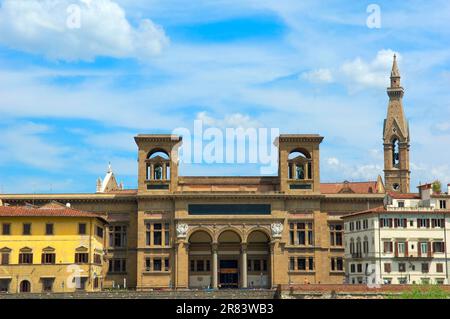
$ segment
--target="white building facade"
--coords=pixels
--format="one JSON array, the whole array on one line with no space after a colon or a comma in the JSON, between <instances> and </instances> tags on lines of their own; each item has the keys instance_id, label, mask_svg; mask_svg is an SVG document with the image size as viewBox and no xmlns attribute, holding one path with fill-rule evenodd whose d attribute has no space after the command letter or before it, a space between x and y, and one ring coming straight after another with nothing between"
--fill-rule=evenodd
<instances>
[{"instance_id":1,"label":"white building facade","mask_svg":"<svg viewBox=\"0 0 450 319\"><path fill-rule=\"evenodd\" d=\"M450 203L450 198L447 193L433 194L432 187L428 184L419 187L421 194L386 194L385 206L349 215L344 217L345 259L346 282L353 284L435 284L449 284L449 259L450 251L447 244L450 240L450 212L447 208Z\"/></svg>"}]
</instances>

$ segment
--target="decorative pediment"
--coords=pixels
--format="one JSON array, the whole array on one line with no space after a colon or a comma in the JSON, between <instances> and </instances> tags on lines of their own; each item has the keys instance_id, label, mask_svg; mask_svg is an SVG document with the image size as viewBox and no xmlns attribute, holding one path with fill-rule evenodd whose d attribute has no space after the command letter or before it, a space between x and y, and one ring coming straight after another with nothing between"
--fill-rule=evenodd
<instances>
[{"instance_id":1,"label":"decorative pediment","mask_svg":"<svg viewBox=\"0 0 450 319\"><path fill-rule=\"evenodd\" d=\"M389 123L387 123L387 125L385 129L384 140L385 143L392 143L393 137L397 137L399 141L405 141L407 132L403 132L403 131L395 118Z\"/></svg>"},{"instance_id":2,"label":"decorative pediment","mask_svg":"<svg viewBox=\"0 0 450 319\"><path fill-rule=\"evenodd\" d=\"M20 252L25 253L31 253L32 251L32 249L28 247L24 247L20 249Z\"/></svg>"},{"instance_id":3,"label":"decorative pediment","mask_svg":"<svg viewBox=\"0 0 450 319\"><path fill-rule=\"evenodd\" d=\"M53 252L56 250L52 247L48 246L48 247L43 248L43 252Z\"/></svg>"},{"instance_id":4,"label":"decorative pediment","mask_svg":"<svg viewBox=\"0 0 450 319\"><path fill-rule=\"evenodd\" d=\"M81 247L76 248L76 252L87 252L88 250L88 248L84 246L79 246Z\"/></svg>"},{"instance_id":5,"label":"decorative pediment","mask_svg":"<svg viewBox=\"0 0 450 319\"><path fill-rule=\"evenodd\" d=\"M0 252L3 253L9 253L13 250L7 247L4 247L0 249Z\"/></svg>"}]
</instances>

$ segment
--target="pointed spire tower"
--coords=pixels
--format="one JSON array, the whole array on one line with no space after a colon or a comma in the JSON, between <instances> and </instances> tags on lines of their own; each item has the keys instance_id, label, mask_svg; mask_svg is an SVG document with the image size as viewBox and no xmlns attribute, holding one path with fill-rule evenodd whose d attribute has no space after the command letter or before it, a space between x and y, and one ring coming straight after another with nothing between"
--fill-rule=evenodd
<instances>
[{"instance_id":1,"label":"pointed spire tower","mask_svg":"<svg viewBox=\"0 0 450 319\"><path fill-rule=\"evenodd\" d=\"M384 148L384 162L385 186L387 191L393 191L407 194L410 190L409 150L410 146L409 125L406 119L403 108L402 101L404 90L400 83L401 78L395 54L390 79L390 87L386 90L389 97L387 116L384 122L383 134Z\"/></svg>"}]
</instances>

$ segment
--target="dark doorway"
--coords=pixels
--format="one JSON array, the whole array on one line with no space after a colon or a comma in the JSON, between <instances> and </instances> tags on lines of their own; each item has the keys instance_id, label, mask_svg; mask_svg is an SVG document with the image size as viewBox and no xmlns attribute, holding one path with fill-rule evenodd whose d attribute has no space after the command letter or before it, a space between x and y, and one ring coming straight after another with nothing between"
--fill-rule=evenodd
<instances>
[{"instance_id":1,"label":"dark doorway","mask_svg":"<svg viewBox=\"0 0 450 319\"><path fill-rule=\"evenodd\" d=\"M27 280L23 280L20 284L20 292L21 292L25 293L30 292L30 288L31 286L29 281Z\"/></svg>"},{"instance_id":2,"label":"dark doorway","mask_svg":"<svg viewBox=\"0 0 450 319\"><path fill-rule=\"evenodd\" d=\"M238 260L220 260L219 280L220 284L220 288L238 288L239 284L238 264Z\"/></svg>"}]
</instances>

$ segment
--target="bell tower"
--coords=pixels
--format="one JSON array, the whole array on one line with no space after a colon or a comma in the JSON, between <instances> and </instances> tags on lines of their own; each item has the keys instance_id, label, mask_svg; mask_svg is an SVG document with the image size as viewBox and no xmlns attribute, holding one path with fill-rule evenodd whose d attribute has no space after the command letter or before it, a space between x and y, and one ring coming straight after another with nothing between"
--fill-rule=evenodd
<instances>
[{"instance_id":1,"label":"bell tower","mask_svg":"<svg viewBox=\"0 0 450 319\"><path fill-rule=\"evenodd\" d=\"M410 190L410 176L409 153L410 144L409 125L405 117L402 103L402 99L404 94L404 90L400 82L401 78L397 62L396 54L394 58L390 79L390 86L387 90L389 100L387 116L384 122L383 134L384 150L384 169L386 190L402 193L408 193Z\"/></svg>"}]
</instances>

